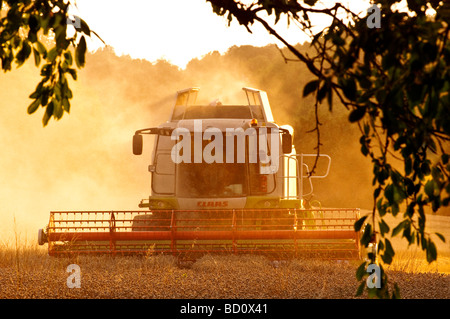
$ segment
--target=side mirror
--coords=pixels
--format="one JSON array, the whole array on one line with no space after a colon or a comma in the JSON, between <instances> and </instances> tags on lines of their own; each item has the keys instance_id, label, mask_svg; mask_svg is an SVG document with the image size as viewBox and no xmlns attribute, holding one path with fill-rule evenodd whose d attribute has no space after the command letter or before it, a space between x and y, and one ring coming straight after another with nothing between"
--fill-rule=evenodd
<instances>
[{"instance_id":1,"label":"side mirror","mask_svg":"<svg viewBox=\"0 0 450 319\"><path fill-rule=\"evenodd\" d=\"M140 134L135 134L133 137L133 154L136 155L140 155L142 154L143 144L143 136Z\"/></svg>"},{"instance_id":2,"label":"side mirror","mask_svg":"<svg viewBox=\"0 0 450 319\"><path fill-rule=\"evenodd\" d=\"M290 154L292 151L292 135L289 133L284 133L281 135L282 139L282 150L283 154Z\"/></svg>"}]
</instances>

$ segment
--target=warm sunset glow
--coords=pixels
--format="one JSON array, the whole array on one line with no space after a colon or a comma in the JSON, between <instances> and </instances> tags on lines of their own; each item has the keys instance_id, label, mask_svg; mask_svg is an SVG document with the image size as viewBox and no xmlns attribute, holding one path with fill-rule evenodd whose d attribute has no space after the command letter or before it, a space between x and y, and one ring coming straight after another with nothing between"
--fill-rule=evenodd
<instances>
[{"instance_id":1,"label":"warm sunset glow","mask_svg":"<svg viewBox=\"0 0 450 319\"><path fill-rule=\"evenodd\" d=\"M264 28L256 23L251 27L252 35L234 19L229 27L226 17L220 17L214 14L210 4L203 0L193 0L153 1L137 0L133 1L109 0L90 1L86 0L78 0L72 11L74 15L78 15L86 21L100 36L108 45L112 46L118 55L129 55L133 58L145 59L152 62L162 58L183 68L193 58L200 57L212 51L223 53L230 47L234 45L241 45L264 46L272 42L282 47L282 43L267 33ZM294 22L288 27L286 19L281 19L276 26L276 30L292 44L301 43L309 39ZM362 12L369 7L368 1L351 2L350 7L357 12ZM317 17L312 17L313 23L318 26L318 30L330 21ZM88 47L92 50L103 45L99 40L94 37ZM336 1L318 1L325 7L331 7Z\"/></svg>"}]
</instances>

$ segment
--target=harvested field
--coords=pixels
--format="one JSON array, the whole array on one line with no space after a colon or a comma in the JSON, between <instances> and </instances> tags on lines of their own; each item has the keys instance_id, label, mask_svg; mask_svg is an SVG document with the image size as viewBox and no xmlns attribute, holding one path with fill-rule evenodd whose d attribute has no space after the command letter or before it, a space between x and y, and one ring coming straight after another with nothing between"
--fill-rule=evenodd
<instances>
[{"instance_id":1,"label":"harvested field","mask_svg":"<svg viewBox=\"0 0 450 319\"><path fill-rule=\"evenodd\" d=\"M272 299L316 299L323 298L346 299L354 298L357 287L355 272L358 262L321 261L317 260L294 260L283 262L272 262L263 257L253 256L205 256L186 268L178 266L175 258L168 256L136 257L80 257L74 260L48 257L44 251L39 249L31 249L18 252L4 250L0 263L0 298L109 298L194 299L230 299ZM418 273L389 271L391 280L399 284L403 298L450 298L450 275L436 272ZM74 263L79 265L81 270L81 287L69 289L67 285L67 280L70 274L66 271L67 266Z\"/></svg>"}]
</instances>

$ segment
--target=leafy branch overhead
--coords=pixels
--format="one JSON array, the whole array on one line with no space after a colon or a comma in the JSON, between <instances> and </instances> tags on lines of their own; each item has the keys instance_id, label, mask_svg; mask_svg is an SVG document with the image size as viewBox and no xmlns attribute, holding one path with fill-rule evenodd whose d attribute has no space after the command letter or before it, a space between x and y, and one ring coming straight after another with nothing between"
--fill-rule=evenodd
<instances>
[{"instance_id":1,"label":"leafy branch overhead","mask_svg":"<svg viewBox=\"0 0 450 319\"><path fill-rule=\"evenodd\" d=\"M373 161L373 209L370 216L365 216L355 224L355 229L364 231L361 241L366 246L376 238L378 253L385 264L391 264L396 252L385 235L400 236L406 239L409 245L418 245L425 251L428 263L437 259L437 251L433 239L445 241L443 235L426 233L426 208L434 212L450 204L449 162L450 138L450 2L434 0L407 0L405 10L395 9L401 0L373 0L371 10L360 14L339 3L329 7L320 6L316 0L286 1L258 0L247 6L238 1L208 0L216 14L227 16L230 23L235 19L250 32L253 24L258 23L286 46L298 61L303 62L315 78L303 87L303 96L315 95L317 146L318 153L320 144L319 121L316 104L325 102L332 111L334 97L349 111L348 120L360 128L361 153ZM286 41L269 22L267 16L275 18L275 24L283 18L295 22L303 32L310 36L315 55L308 56ZM329 17L330 24L320 32L314 31L312 17L318 14ZM387 214L402 215L402 221L396 226L389 226L384 219ZM371 291L373 296L384 297L389 296L385 289ZM370 12L377 14L379 27L373 27ZM398 296L396 289L392 296ZM360 270L359 281L363 278ZM285 58L286 62L294 60ZM387 277L383 276L386 285Z\"/></svg>"},{"instance_id":2,"label":"leafy branch overhead","mask_svg":"<svg viewBox=\"0 0 450 319\"><path fill-rule=\"evenodd\" d=\"M42 121L45 127L53 116L57 121L63 116L64 112L70 112L70 100L73 95L68 82L68 74L73 80L77 80L77 70L85 66L86 42L85 36L90 36L92 32L85 21L77 17L75 23L70 23L71 19L68 14L69 2L61 0L57 1L38 1L24 0L20 1L0 1L0 55L3 72L11 71L14 62L18 68L33 56L36 67L40 67L41 80L30 97L33 101L28 107L27 112L31 114L36 112L40 106L45 109ZM69 24L74 34L68 38Z\"/></svg>"}]
</instances>

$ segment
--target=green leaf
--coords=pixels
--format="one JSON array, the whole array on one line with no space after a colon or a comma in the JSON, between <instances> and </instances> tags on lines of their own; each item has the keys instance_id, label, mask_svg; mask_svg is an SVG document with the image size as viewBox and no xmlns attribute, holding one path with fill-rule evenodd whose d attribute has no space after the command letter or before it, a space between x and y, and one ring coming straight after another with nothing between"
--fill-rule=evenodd
<instances>
[{"instance_id":1,"label":"green leaf","mask_svg":"<svg viewBox=\"0 0 450 319\"><path fill-rule=\"evenodd\" d=\"M359 282L367 273L366 270L366 266L367 262L365 260L357 269L356 273L356 277Z\"/></svg>"},{"instance_id":2,"label":"green leaf","mask_svg":"<svg viewBox=\"0 0 450 319\"><path fill-rule=\"evenodd\" d=\"M54 47L48 52L47 59L49 62L53 62L56 58L58 54L57 49L58 48Z\"/></svg>"},{"instance_id":3,"label":"green leaf","mask_svg":"<svg viewBox=\"0 0 450 319\"><path fill-rule=\"evenodd\" d=\"M400 233L405 226L408 222L408 219L407 221L406 219L401 222L393 229L392 233L392 237L394 237L399 233Z\"/></svg>"},{"instance_id":4,"label":"green leaf","mask_svg":"<svg viewBox=\"0 0 450 319\"><path fill-rule=\"evenodd\" d=\"M326 82L325 82L321 88L319 90L317 96L318 101L320 102L324 99L327 94L328 90L328 86Z\"/></svg>"},{"instance_id":5,"label":"green leaf","mask_svg":"<svg viewBox=\"0 0 450 319\"><path fill-rule=\"evenodd\" d=\"M337 46L343 46L345 44L345 40L342 38L341 37L339 33L332 32L331 37L332 43L336 45Z\"/></svg>"},{"instance_id":6,"label":"green leaf","mask_svg":"<svg viewBox=\"0 0 450 319\"><path fill-rule=\"evenodd\" d=\"M66 98L65 97L62 101L62 106L65 112L66 111L68 114L70 111L70 103L68 99Z\"/></svg>"},{"instance_id":7,"label":"green leaf","mask_svg":"<svg viewBox=\"0 0 450 319\"><path fill-rule=\"evenodd\" d=\"M386 222L382 219L379 223L379 227L381 235L382 236L384 236L384 234L389 232L389 227Z\"/></svg>"},{"instance_id":8,"label":"green leaf","mask_svg":"<svg viewBox=\"0 0 450 319\"><path fill-rule=\"evenodd\" d=\"M356 122L362 119L364 116L366 112L366 107L357 107L350 112L349 117L349 121L352 123Z\"/></svg>"},{"instance_id":9,"label":"green leaf","mask_svg":"<svg viewBox=\"0 0 450 319\"><path fill-rule=\"evenodd\" d=\"M75 60L78 67L79 68L80 68L84 67L85 63L86 43L85 38L86 37L82 36L77 46L75 53Z\"/></svg>"},{"instance_id":10,"label":"green leaf","mask_svg":"<svg viewBox=\"0 0 450 319\"><path fill-rule=\"evenodd\" d=\"M356 83L354 79L355 78L347 78L342 81L342 90L346 98L347 97L349 100L354 101L356 98Z\"/></svg>"},{"instance_id":11,"label":"green leaf","mask_svg":"<svg viewBox=\"0 0 450 319\"><path fill-rule=\"evenodd\" d=\"M41 42L37 41L36 42L36 48L40 54L46 55L47 51L45 47Z\"/></svg>"},{"instance_id":12,"label":"green leaf","mask_svg":"<svg viewBox=\"0 0 450 319\"><path fill-rule=\"evenodd\" d=\"M429 180L425 185L425 189L424 187L425 193L429 196L427 197L432 198L439 195L439 190L437 186L436 188L436 184L434 180Z\"/></svg>"},{"instance_id":13,"label":"green leaf","mask_svg":"<svg viewBox=\"0 0 450 319\"><path fill-rule=\"evenodd\" d=\"M430 164L426 161L421 164L421 168L422 174L426 176L430 174L431 173Z\"/></svg>"},{"instance_id":14,"label":"green leaf","mask_svg":"<svg viewBox=\"0 0 450 319\"><path fill-rule=\"evenodd\" d=\"M441 157L443 164L447 164L449 162L449 158L450 158L449 154L443 154Z\"/></svg>"},{"instance_id":15,"label":"green leaf","mask_svg":"<svg viewBox=\"0 0 450 319\"><path fill-rule=\"evenodd\" d=\"M27 40L23 40L25 41L22 41L22 46L21 50L17 53L16 58L16 62L18 66L20 66L27 60L31 53L31 46L29 45Z\"/></svg>"},{"instance_id":16,"label":"green leaf","mask_svg":"<svg viewBox=\"0 0 450 319\"><path fill-rule=\"evenodd\" d=\"M378 252L383 251L385 246L382 240L380 239L378 243Z\"/></svg>"},{"instance_id":17,"label":"green leaf","mask_svg":"<svg viewBox=\"0 0 450 319\"><path fill-rule=\"evenodd\" d=\"M29 17L28 24L30 28L30 32L37 33L35 32L39 31L40 26L39 25L39 19L34 15L32 15ZM1 8L1 4L0 6Z\"/></svg>"},{"instance_id":18,"label":"green leaf","mask_svg":"<svg viewBox=\"0 0 450 319\"><path fill-rule=\"evenodd\" d=\"M42 92L42 90L44 82L42 80L37 86L35 91L29 96L31 99L35 99L41 96Z\"/></svg>"},{"instance_id":19,"label":"green leaf","mask_svg":"<svg viewBox=\"0 0 450 319\"><path fill-rule=\"evenodd\" d=\"M370 243L372 236L372 228L370 224L367 224L364 229L364 231L363 235L360 240L361 244L365 247Z\"/></svg>"},{"instance_id":20,"label":"green leaf","mask_svg":"<svg viewBox=\"0 0 450 319\"><path fill-rule=\"evenodd\" d=\"M446 241L445 242L445 237L441 234L436 232L435 234L441 239L441 241L445 243Z\"/></svg>"},{"instance_id":21,"label":"green leaf","mask_svg":"<svg viewBox=\"0 0 450 319\"><path fill-rule=\"evenodd\" d=\"M67 68L67 70L74 80L77 80L77 74L76 69L69 68L68 70Z\"/></svg>"},{"instance_id":22,"label":"green leaf","mask_svg":"<svg viewBox=\"0 0 450 319\"><path fill-rule=\"evenodd\" d=\"M43 87L42 89L41 100L41 104L42 106L46 106L48 104L49 94L49 88L47 87Z\"/></svg>"},{"instance_id":23,"label":"green leaf","mask_svg":"<svg viewBox=\"0 0 450 319\"><path fill-rule=\"evenodd\" d=\"M391 244L389 240L387 239L385 239L385 253L388 253L393 256L395 255L395 253Z\"/></svg>"},{"instance_id":24,"label":"green leaf","mask_svg":"<svg viewBox=\"0 0 450 319\"><path fill-rule=\"evenodd\" d=\"M406 175L410 175L410 174L412 171L412 162L411 157L410 159L409 157L404 160L405 172Z\"/></svg>"},{"instance_id":25,"label":"green leaf","mask_svg":"<svg viewBox=\"0 0 450 319\"><path fill-rule=\"evenodd\" d=\"M387 264L391 264L393 259L392 260L392 255L386 254L386 253L382 255L381 254L381 258L383 262Z\"/></svg>"},{"instance_id":26,"label":"green leaf","mask_svg":"<svg viewBox=\"0 0 450 319\"><path fill-rule=\"evenodd\" d=\"M395 254L395 253L389 240L387 239L385 239L385 247L384 254L381 255L381 257L384 263L389 264L391 264L393 259L393 257Z\"/></svg>"},{"instance_id":27,"label":"green leaf","mask_svg":"<svg viewBox=\"0 0 450 319\"><path fill-rule=\"evenodd\" d=\"M34 59L36 68L38 66L39 66L41 60L40 53L34 48L33 47Z\"/></svg>"},{"instance_id":28,"label":"green leaf","mask_svg":"<svg viewBox=\"0 0 450 319\"><path fill-rule=\"evenodd\" d=\"M363 216L363 217L359 219L359 220L355 222L354 227L354 228L356 232L360 231L362 226L363 226L364 222L368 216Z\"/></svg>"},{"instance_id":29,"label":"green leaf","mask_svg":"<svg viewBox=\"0 0 450 319\"><path fill-rule=\"evenodd\" d=\"M68 46L70 42L66 39L67 37L66 30L66 26L64 25L59 25L54 29L55 35L56 46L60 49L65 50Z\"/></svg>"},{"instance_id":30,"label":"green leaf","mask_svg":"<svg viewBox=\"0 0 450 319\"><path fill-rule=\"evenodd\" d=\"M27 110L28 115L29 114L33 114L37 109L40 105L41 104L41 100L42 99L38 98L30 104Z\"/></svg>"},{"instance_id":31,"label":"green leaf","mask_svg":"<svg viewBox=\"0 0 450 319\"><path fill-rule=\"evenodd\" d=\"M69 100L70 99L73 97L73 94L70 88L68 86L66 89L66 96Z\"/></svg>"},{"instance_id":32,"label":"green leaf","mask_svg":"<svg viewBox=\"0 0 450 319\"><path fill-rule=\"evenodd\" d=\"M304 2L310 6L314 6L318 0L304 0Z\"/></svg>"},{"instance_id":33,"label":"green leaf","mask_svg":"<svg viewBox=\"0 0 450 319\"><path fill-rule=\"evenodd\" d=\"M53 101L50 101L47 106L46 109L45 113L44 111L44 116L42 121L44 126L45 126L49 123L48 122L53 114Z\"/></svg>"},{"instance_id":34,"label":"green leaf","mask_svg":"<svg viewBox=\"0 0 450 319\"><path fill-rule=\"evenodd\" d=\"M71 51L66 51L64 54L65 61L67 61L67 63L70 67L72 65L73 61Z\"/></svg>"},{"instance_id":35,"label":"green leaf","mask_svg":"<svg viewBox=\"0 0 450 319\"><path fill-rule=\"evenodd\" d=\"M356 296L358 296L362 295L363 291L364 293L364 289L366 286L366 282L364 281L363 280L357 289Z\"/></svg>"},{"instance_id":36,"label":"green leaf","mask_svg":"<svg viewBox=\"0 0 450 319\"><path fill-rule=\"evenodd\" d=\"M375 189L374 194L373 192L374 199L377 199L380 194L381 190L382 190L381 187L379 187Z\"/></svg>"},{"instance_id":37,"label":"green leaf","mask_svg":"<svg viewBox=\"0 0 450 319\"><path fill-rule=\"evenodd\" d=\"M427 259L428 263L432 263L431 262L436 260L437 258L437 252L435 244L429 239L428 240L427 251L426 256L427 254Z\"/></svg>"},{"instance_id":38,"label":"green leaf","mask_svg":"<svg viewBox=\"0 0 450 319\"><path fill-rule=\"evenodd\" d=\"M386 213L386 204L383 204L383 198L379 198L376 203L376 207L381 217L385 215Z\"/></svg>"},{"instance_id":39,"label":"green leaf","mask_svg":"<svg viewBox=\"0 0 450 319\"><path fill-rule=\"evenodd\" d=\"M54 117L58 120L63 116L64 111L62 106L60 102L60 101L56 100L52 100L53 104L53 113Z\"/></svg>"},{"instance_id":40,"label":"green leaf","mask_svg":"<svg viewBox=\"0 0 450 319\"><path fill-rule=\"evenodd\" d=\"M303 91L303 97L305 97L316 90L319 84L319 80L313 80L306 84Z\"/></svg>"},{"instance_id":41,"label":"green leaf","mask_svg":"<svg viewBox=\"0 0 450 319\"><path fill-rule=\"evenodd\" d=\"M391 207L391 212L393 216L396 216L398 214L399 210L400 209L398 204L396 202L392 204Z\"/></svg>"},{"instance_id":42,"label":"green leaf","mask_svg":"<svg viewBox=\"0 0 450 319\"><path fill-rule=\"evenodd\" d=\"M412 243L413 237L411 233L411 222L410 224L409 222L405 224L402 236L403 237L407 239L409 243Z\"/></svg>"},{"instance_id":43,"label":"green leaf","mask_svg":"<svg viewBox=\"0 0 450 319\"><path fill-rule=\"evenodd\" d=\"M87 35L88 36L90 36L90 29L88 25L84 20L80 18L80 25L81 31Z\"/></svg>"},{"instance_id":44,"label":"green leaf","mask_svg":"<svg viewBox=\"0 0 450 319\"><path fill-rule=\"evenodd\" d=\"M394 187L392 184L388 184L385 189L384 194L386 198L387 200L388 198L389 203L393 203L394 201Z\"/></svg>"}]
</instances>

